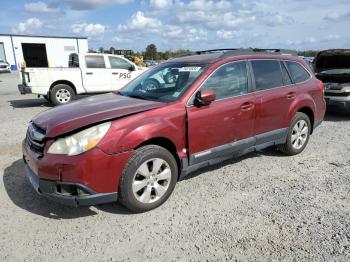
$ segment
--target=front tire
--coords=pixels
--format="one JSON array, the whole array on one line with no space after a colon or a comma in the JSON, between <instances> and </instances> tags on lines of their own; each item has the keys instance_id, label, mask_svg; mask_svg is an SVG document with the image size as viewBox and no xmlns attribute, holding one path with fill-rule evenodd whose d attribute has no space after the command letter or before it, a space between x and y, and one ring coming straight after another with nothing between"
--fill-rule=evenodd
<instances>
[{"instance_id":1,"label":"front tire","mask_svg":"<svg viewBox=\"0 0 350 262\"><path fill-rule=\"evenodd\" d=\"M293 119L288 132L287 139L286 143L282 145L279 146L280 151L281 151L286 154L291 156L294 155L301 153L305 148L309 140L310 135L312 126L309 117L305 114L301 112L297 112L294 118Z\"/></svg>"},{"instance_id":2,"label":"front tire","mask_svg":"<svg viewBox=\"0 0 350 262\"><path fill-rule=\"evenodd\" d=\"M54 86L50 92L50 99L51 103L57 106L58 105L66 104L74 100L75 96L75 92L74 92L73 88L65 84L59 84L55 86Z\"/></svg>"},{"instance_id":3,"label":"front tire","mask_svg":"<svg viewBox=\"0 0 350 262\"><path fill-rule=\"evenodd\" d=\"M163 204L170 196L176 184L178 175L178 168L177 163L173 155L167 150L159 146L153 145L148 145L138 149L135 155L129 160L124 169L119 183L118 196L120 203L130 210L136 212L144 212L155 208Z\"/></svg>"}]
</instances>

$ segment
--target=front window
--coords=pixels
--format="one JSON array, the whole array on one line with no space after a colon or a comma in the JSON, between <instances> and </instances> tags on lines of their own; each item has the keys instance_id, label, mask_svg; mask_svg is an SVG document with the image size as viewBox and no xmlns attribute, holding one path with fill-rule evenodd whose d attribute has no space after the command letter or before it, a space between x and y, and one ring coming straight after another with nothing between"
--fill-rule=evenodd
<instances>
[{"instance_id":1,"label":"front window","mask_svg":"<svg viewBox=\"0 0 350 262\"><path fill-rule=\"evenodd\" d=\"M216 99L222 99L246 94L248 91L248 80L246 66L246 62L243 61L239 62L235 62L224 65L215 71L205 82L202 86L200 90L213 90L216 96Z\"/></svg>"},{"instance_id":2,"label":"front window","mask_svg":"<svg viewBox=\"0 0 350 262\"><path fill-rule=\"evenodd\" d=\"M164 102L171 102L177 100L192 84L201 74L207 66L202 64L167 63L147 71L124 87L119 93L122 95L144 99L146 99Z\"/></svg>"},{"instance_id":3,"label":"front window","mask_svg":"<svg viewBox=\"0 0 350 262\"><path fill-rule=\"evenodd\" d=\"M113 56L108 56L109 61L112 69L122 69L129 70L133 68L132 64L131 64L125 60L124 59Z\"/></svg>"}]
</instances>

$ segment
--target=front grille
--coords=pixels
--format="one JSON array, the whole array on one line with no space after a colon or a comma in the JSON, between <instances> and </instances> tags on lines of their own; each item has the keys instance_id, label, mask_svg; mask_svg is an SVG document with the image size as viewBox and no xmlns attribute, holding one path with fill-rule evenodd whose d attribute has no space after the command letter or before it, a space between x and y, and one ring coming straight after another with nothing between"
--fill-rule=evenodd
<instances>
[{"instance_id":1,"label":"front grille","mask_svg":"<svg viewBox=\"0 0 350 262\"><path fill-rule=\"evenodd\" d=\"M7 68L7 66L5 65L0 65L0 68Z\"/></svg>"},{"instance_id":2,"label":"front grille","mask_svg":"<svg viewBox=\"0 0 350 262\"><path fill-rule=\"evenodd\" d=\"M326 96L341 97L345 97L350 96L350 92L327 92L326 90L325 95Z\"/></svg>"},{"instance_id":3,"label":"front grille","mask_svg":"<svg viewBox=\"0 0 350 262\"><path fill-rule=\"evenodd\" d=\"M32 123L31 123L28 128L26 135L26 142L30 149L35 152L41 155L43 154L45 143L45 131L39 128Z\"/></svg>"}]
</instances>

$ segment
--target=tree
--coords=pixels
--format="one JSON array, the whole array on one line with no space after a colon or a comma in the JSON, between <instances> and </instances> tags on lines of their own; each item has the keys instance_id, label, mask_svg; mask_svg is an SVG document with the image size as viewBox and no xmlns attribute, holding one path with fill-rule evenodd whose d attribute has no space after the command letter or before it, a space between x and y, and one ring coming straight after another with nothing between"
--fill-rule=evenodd
<instances>
[{"instance_id":1,"label":"tree","mask_svg":"<svg viewBox=\"0 0 350 262\"><path fill-rule=\"evenodd\" d=\"M99 48L99 53L103 53L104 52L104 48L102 47Z\"/></svg>"},{"instance_id":2,"label":"tree","mask_svg":"<svg viewBox=\"0 0 350 262\"><path fill-rule=\"evenodd\" d=\"M110 47L109 49L109 53L112 54L114 54L115 50L115 48L114 47Z\"/></svg>"},{"instance_id":3,"label":"tree","mask_svg":"<svg viewBox=\"0 0 350 262\"><path fill-rule=\"evenodd\" d=\"M144 56L146 60L157 60L158 58L157 48L155 44L151 44L146 47L146 52L145 50Z\"/></svg>"}]
</instances>

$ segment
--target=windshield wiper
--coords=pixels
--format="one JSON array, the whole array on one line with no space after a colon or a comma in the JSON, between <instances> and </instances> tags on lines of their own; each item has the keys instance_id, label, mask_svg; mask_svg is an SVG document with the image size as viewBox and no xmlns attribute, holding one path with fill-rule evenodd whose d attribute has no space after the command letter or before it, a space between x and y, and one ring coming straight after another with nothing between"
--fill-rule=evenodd
<instances>
[{"instance_id":1,"label":"windshield wiper","mask_svg":"<svg viewBox=\"0 0 350 262\"><path fill-rule=\"evenodd\" d=\"M118 91L113 92L118 95L125 96L122 92Z\"/></svg>"},{"instance_id":2,"label":"windshield wiper","mask_svg":"<svg viewBox=\"0 0 350 262\"><path fill-rule=\"evenodd\" d=\"M129 94L125 95L125 96L133 98L145 100L150 100L148 98L141 95L135 94Z\"/></svg>"}]
</instances>

